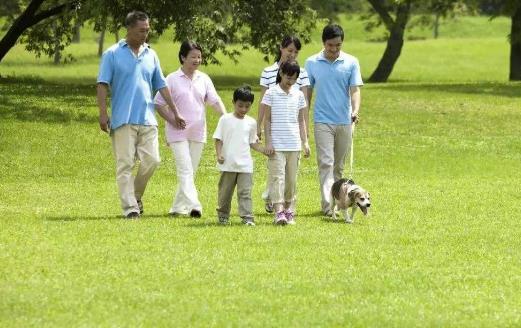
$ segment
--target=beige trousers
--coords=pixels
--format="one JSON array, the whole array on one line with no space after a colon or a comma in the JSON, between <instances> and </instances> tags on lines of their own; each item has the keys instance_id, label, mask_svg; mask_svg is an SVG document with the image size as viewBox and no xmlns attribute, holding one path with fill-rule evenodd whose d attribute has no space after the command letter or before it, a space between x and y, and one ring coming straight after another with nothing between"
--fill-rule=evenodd
<instances>
[{"instance_id":1,"label":"beige trousers","mask_svg":"<svg viewBox=\"0 0 521 328\"><path fill-rule=\"evenodd\" d=\"M328 212L331 208L330 203L330 191L334 182L342 178L345 162L346 154L350 151L351 141L351 125L335 125L331 124L315 123L314 128L314 132L316 148L317 162L318 166L321 196L321 206L324 213Z\"/></svg>"},{"instance_id":2,"label":"beige trousers","mask_svg":"<svg viewBox=\"0 0 521 328\"><path fill-rule=\"evenodd\" d=\"M293 203L295 198L296 192L297 174L300 156L300 151L277 151L270 157L268 162L269 168L270 186L269 188L270 198L273 204L288 203Z\"/></svg>"},{"instance_id":3,"label":"beige trousers","mask_svg":"<svg viewBox=\"0 0 521 328\"><path fill-rule=\"evenodd\" d=\"M136 202L143 196L147 183L157 167L160 163L158 140L158 130L156 126L132 125L127 124L119 127L111 132L113 151L116 163L116 178L122 210L124 215L134 212L139 212L139 208ZM139 167L135 176L132 176L132 171L138 159L139 161Z\"/></svg>"},{"instance_id":4,"label":"beige trousers","mask_svg":"<svg viewBox=\"0 0 521 328\"><path fill-rule=\"evenodd\" d=\"M226 172L221 172L221 174L218 186L218 206L217 210L219 217L229 218L231 207L231 202L236 184L237 186L237 195L239 216L244 219L250 218L253 219L252 202L251 194L253 183L252 173Z\"/></svg>"}]
</instances>

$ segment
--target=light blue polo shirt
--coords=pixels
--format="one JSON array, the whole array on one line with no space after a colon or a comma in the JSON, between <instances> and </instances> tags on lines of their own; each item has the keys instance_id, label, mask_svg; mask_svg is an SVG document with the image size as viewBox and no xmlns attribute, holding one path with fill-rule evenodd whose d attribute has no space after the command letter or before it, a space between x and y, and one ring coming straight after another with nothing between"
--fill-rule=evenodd
<instances>
[{"instance_id":1,"label":"light blue polo shirt","mask_svg":"<svg viewBox=\"0 0 521 328\"><path fill-rule=\"evenodd\" d=\"M314 89L315 96L314 113L314 122L339 125L344 124L351 124L351 97L348 89L353 86L362 86L363 82L361 76L359 62L354 56L341 52L338 58L333 63L324 58L323 51L306 59L305 67L310 81L310 87Z\"/></svg>"},{"instance_id":2,"label":"light blue polo shirt","mask_svg":"<svg viewBox=\"0 0 521 328\"><path fill-rule=\"evenodd\" d=\"M101 59L99 75L98 74L97 83L104 83L110 85L111 89L111 129L115 129L125 124L148 125L157 125L157 121L154 113L154 91L166 87L165 79L162 73L159 60L157 54L145 43L144 48L137 57L132 51L127 42L123 39L105 51Z\"/></svg>"}]
</instances>

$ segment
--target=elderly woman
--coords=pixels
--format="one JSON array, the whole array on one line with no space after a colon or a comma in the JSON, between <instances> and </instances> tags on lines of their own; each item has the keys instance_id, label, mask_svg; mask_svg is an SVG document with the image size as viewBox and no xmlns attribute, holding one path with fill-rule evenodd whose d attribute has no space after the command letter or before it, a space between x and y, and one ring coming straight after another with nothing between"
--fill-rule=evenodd
<instances>
[{"instance_id":1,"label":"elderly woman","mask_svg":"<svg viewBox=\"0 0 521 328\"><path fill-rule=\"evenodd\" d=\"M226 113L225 107L221 99L218 95L212 82L208 75L198 70L202 60L202 49L197 43L190 41L184 41L181 45L179 52L179 58L181 66L178 70L169 74L166 78L168 90L180 114L187 124L184 128L167 123L166 128L166 136L168 145L172 150L176 165L176 172L178 185L172 205L169 211L170 215L189 215L195 218L202 217L202 208L194 182L196 173L206 139L207 132L205 114L205 104L211 105L220 116ZM155 100L156 107L162 107L167 105L161 95L157 94Z\"/></svg>"}]
</instances>

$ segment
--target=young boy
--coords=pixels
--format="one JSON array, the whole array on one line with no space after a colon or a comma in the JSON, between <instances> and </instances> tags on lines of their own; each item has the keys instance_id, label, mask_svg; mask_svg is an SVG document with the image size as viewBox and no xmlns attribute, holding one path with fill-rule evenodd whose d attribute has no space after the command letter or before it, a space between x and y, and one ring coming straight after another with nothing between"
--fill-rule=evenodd
<instances>
[{"instance_id":1,"label":"young boy","mask_svg":"<svg viewBox=\"0 0 521 328\"><path fill-rule=\"evenodd\" d=\"M244 224L251 226L255 226L252 208L251 192L253 183L252 177L253 173L253 160L251 156L250 148L262 153L266 153L265 148L258 142L256 122L252 117L246 115L250 109L255 97L248 85L235 90L233 96L234 112L223 115L220 119L213 136L215 143L218 166L221 173L218 189L218 206L217 210L219 223L228 225L232 198L236 184L239 210L239 214Z\"/></svg>"}]
</instances>

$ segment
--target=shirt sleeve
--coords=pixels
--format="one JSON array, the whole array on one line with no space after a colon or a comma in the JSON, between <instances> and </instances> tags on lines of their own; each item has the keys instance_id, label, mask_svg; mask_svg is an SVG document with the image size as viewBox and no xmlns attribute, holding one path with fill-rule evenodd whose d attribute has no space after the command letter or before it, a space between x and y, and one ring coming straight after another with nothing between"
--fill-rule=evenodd
<instances>
[{"instance_id":1,"label":"shirt sleeve","mask_svg":"<svg viewBox=\"0 0 521 328\"><path fill-rule=\"evenodd\" d=\"M225 115L221 116L219 120L215 132L214 130L213 139L217 139L222 141L223 140L222 133L222 127L224 119Z\"/></svg>"},{"instance_id":2,"label":"shirt sleeve","mask_svg":"<svg viewBox=\"0 0 521 328\"><path fill-rule=\"evenodd\" d=\"M350 87L351 86L361 86L363 85L363 81L361 76L360 67L358 60L357 60L353 63L352 67L351 74L349 82Z\"/></svg>"},{"instance_id":3,"label":"shirt sleeve","mask_svg":"<svg viewBox=\"0 0 521 328\"><path fill-rule=\"evenodd\" d=\"M314 78L311 66L312 66L310 59L307 59L305 65L305 70L307 74L309 81L309 87L312 88L314 87L315 83L315 78Z\"/></svg>"},{"instance_id":4,"label":"shirt sleeve","mask_svg":"<svg viewBox=\"0 0 521 328\"><path fill-rule=\"evenodd\" d=\"M301 110L307 106L306 101L303 93L301 91L299 95L298 105L298 109Z\"/></svg>"},{"instance_id":5,"label":"shirt sleeve","mask_svg":"<svg viewBox=\"0 0 521 328\"><path fill-rule=\"evenodd\" d=\"M268 89L264 94L264 96L261 102L261 103L271 107L272 105L272 98L271 91L269 91L274 89Z\"/></svg>"},{"instance_id":6,"label":"shirt sleeve","mask_svg":"<svg viewBox=\"0 0 521 328\"><path fill-rule=\"evenodd\" d=\"M159 92L157 92L154 98L154 103L158 106L162 106L160 107L167 105L167 103ZM165 85L168 89L168 92L172 93L171 92L173 86L172 85L172 81L170 77L167 77Z\"/></svg>"},{"instance_id":7,"label":"shirt sleeve","mask_svg":"<svg viewBox=\"0 0 521 328\"><path fill-rule=\"evenodd\" d=\"M260 83L260 87L261 86L268 88L267 80L268 80L267 74L265 69L264 69L261 74L259 85Z\"/></svg>"},{"instance_id":8,"label":"shirt sleeve","mask_svg":"<svg viewBox=\"0 0 521 328\"><path fill-rule=\"evenodd\" d=\"M302 87L307 87L310 85L310 81L306 70L303 68L302 67L299 75L300 85Z\"/></svg>"},{"instance_id":9,"label":"shirt sleeve","mask_svg":"<svg viewBox=\"0 0 521 328\"><path fill-rule=\"evenodd\" d=\"M112 51L106 51L103 55L101 60L99 74L98 73L97 83L104 83L109 85L112 83L112 79L114 71L114 64L113 60L114 56Z\"/></svg>"},{"instance_id":10,"label":"shirt sleeve","mask_svg":"<svg viewBox=\"0 0 521 328\"><path fill-rule=\"evenodd\" d=\"M206 91L205 102L210 105L213 105L217 103L221 99L217 93L217 92L212 81L211 80L207 75L206 78L206 83L205 81L206 87Z\"/></svg>"},{"instance_id":11,"label":"shirt sleeve","mask_svg":"<svg viewBox=\"0 0 521 328\"><path fill-rule=\"evenodd\" d=\"M158 90L163 88L167 85L166 84L165 78L162 72L159 59L156 53L154 51L154 58L155 66L152 78L152 85L154 90Z\"/></svg>"}]
</instances>

